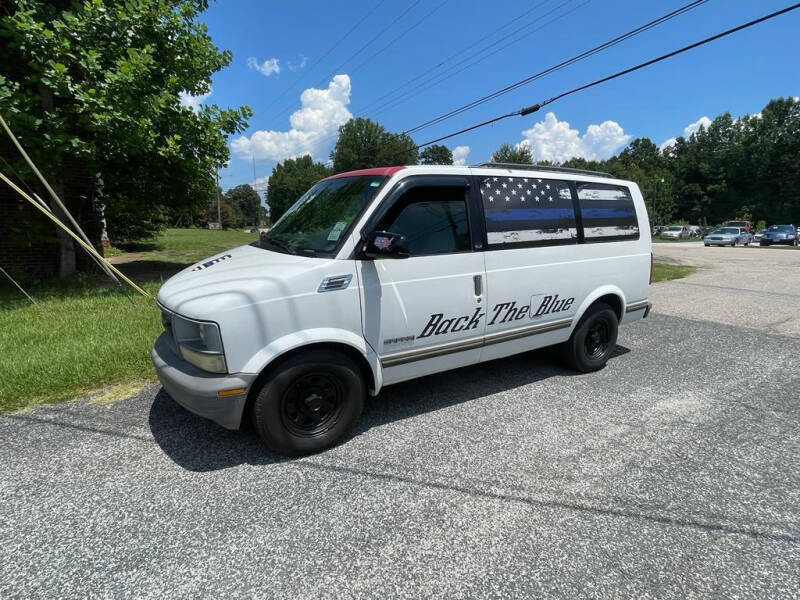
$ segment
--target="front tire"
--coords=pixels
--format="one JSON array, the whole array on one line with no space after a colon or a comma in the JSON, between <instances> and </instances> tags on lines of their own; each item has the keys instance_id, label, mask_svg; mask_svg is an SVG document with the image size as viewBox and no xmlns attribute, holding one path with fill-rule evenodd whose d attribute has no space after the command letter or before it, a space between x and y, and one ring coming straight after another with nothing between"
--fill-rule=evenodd
<instances>
[{"instance_id":1,"label":"front tire","mask_svg":"<svg viewBox=\"0 0 800 600\"><path fill-rule=\"evenodd\" d=\"M358 365L345 355L334 351L321 349L308 351L291 357L279 365L267 378L258 392L253 407L253 422L259 435L267 447L274 452L285 455L298 456L318 452L336 444L350 431L362 412L365 392L365 385Z\"/></svg>"},{"instance_id":2,"label":"front tire","mask_svg":"<svg viewBox=\"0 0 800 600\"><path fill-rule=\"evenodd\" d=\"M618 331L618 321L616 313L610 306L601 302L592 305L583 316L567 342L563 344L561 349L564 362L570 367L581 372L592 372L603 368L615 350Z\"/></svg>"}]
</instances>

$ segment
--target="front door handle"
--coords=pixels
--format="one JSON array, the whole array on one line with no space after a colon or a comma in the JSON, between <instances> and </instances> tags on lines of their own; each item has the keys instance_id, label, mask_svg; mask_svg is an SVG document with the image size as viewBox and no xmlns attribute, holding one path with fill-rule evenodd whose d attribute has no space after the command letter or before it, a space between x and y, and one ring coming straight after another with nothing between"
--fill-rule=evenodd
<instances>
[{"instance_id":1,"label":"front door handle","mask_svg":"<svg viewBox=\"0 0 800 600\"><path fill-rule=\"evenodd\" d=\"M482 275L478 274L480 275L475 275L473 279L474 283L474 293L476 297L482 296Z\"/></svg>"}]
</instances>

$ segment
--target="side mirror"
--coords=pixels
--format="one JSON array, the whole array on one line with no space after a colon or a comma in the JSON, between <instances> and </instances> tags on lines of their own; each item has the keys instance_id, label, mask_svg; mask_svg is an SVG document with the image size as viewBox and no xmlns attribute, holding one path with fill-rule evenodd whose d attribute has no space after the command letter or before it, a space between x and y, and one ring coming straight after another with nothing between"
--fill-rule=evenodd
<instances>
[{"instance_id":1,"label":"side mirror","mask_svg":"<svg viewBox=\"0 0 800 600\"><path fill-rule=\"evenodd\" d=\"M407 258L409 255L406 246L406 239L404 235L383 231L373 231L367 235L361 246L361 252L362 256L372 259L391 258Z\"/></svg>"}]
</instances>

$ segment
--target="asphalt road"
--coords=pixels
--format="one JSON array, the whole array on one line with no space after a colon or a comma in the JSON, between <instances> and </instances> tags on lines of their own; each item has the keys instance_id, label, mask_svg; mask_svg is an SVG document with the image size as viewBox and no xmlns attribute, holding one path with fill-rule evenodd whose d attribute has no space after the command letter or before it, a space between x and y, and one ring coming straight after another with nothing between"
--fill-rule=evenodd
<instances>
[{"instance_id":1,"label":"asphalt road","mask_svg":"<svg viewBox=\"0 0 800 600\"><path fill-rule=\"evenodd\" d=\"M348 442L326 453L298 460L281 460L264 452L254 435L228 432L181 409L155 385L112 407L78 401L0 418L0 598L184 598L207 597L310 598L373 597L442 598L686 598L691 597L800 598L800 338L761 330L756 321L742 326L697 318L695 299L685 315L672 290L715 299L709 264L690 279L653 286L657 312L647 320L621 329L619 354L599 373L576 376L538 352L394 386L369 403L360 428ZM730 291L733 305L749 296Z\"/></svg>"}]
</instances>

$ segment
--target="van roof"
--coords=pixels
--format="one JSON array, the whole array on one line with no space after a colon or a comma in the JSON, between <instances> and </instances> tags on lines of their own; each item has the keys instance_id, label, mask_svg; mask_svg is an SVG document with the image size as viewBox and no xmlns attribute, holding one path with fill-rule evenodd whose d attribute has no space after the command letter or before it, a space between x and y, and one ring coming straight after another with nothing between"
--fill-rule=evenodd
<instances>
[{"instance_id":1,"label":"van roof","mask_svg":"<svg viewBox=\"0 0 800 600\"><path fill-rule=\"evenodd\" d=\"M610 173L588 170L546 165L531 165L511 163L499 163L487 162L473 165L417 165L382 167L364 169L342 172L326 177L322 181L345 177L362 176L391 176L400 171L407 168L419 169L419 168L435 170L444 168L451 169L462 169L467 170L477 168L487 168L509 170L551 172L614 179L618 179Z\"/></svg>"},{"instance_id":2,"label":"van roof","mask_svg":"<svg viewBox=\"0 0 800 600\"><path fill-rule=\"evenodd\" d=\"M520 170L549 171L553 172L577 174L603 177L610 178L615 178L614 176L606 172L547 165L506 163L486 162L481 164L472 165L472 167L477 167Z\"/></svg>"}]
</instances>

